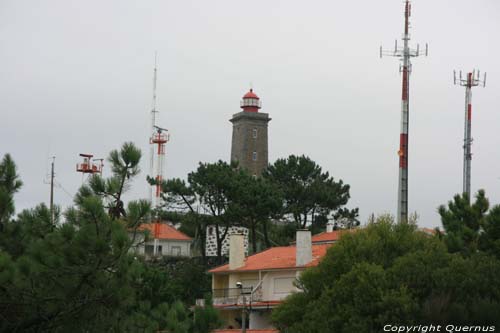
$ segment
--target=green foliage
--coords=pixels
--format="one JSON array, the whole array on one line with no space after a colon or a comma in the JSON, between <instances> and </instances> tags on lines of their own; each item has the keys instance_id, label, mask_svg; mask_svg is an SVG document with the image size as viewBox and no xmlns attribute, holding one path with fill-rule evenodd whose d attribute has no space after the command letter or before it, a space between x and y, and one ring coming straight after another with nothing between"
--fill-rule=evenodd
<instances>
[{"instance_id":1,"label":"green foliage","mask_svg":"<svg viewBox=\"0 0 500 333\"><path fill-rule=\"evenodd\" d=\"M198 169L188 175L188 183L179 179L173 179L162 183L162 196L164 200L166 208L170 210L179 211L190 214L191 221L196 224L196 233L201 241L200 243L202 255L204 255L204 241L207 225L211 224L215 226L217 239L218 249L217 257L222 263L221 245L227 235L228 227L233 223L234 215L232 212L232 204L230 193L233 193L235 176L237 172L233 166L221 161L212 164L206 163L200 163ZM149 179L150 183L154 184L154 180Z\"/></svg>"},{"instance_id":2,"label":"green foliage","mask_svg":"<svg viewBox=\"0 0 500 333\"><path fill-rule=\"evenodd\" d=\"M448 203L448 207L440 206L438 210L441 218L444 229L444 233L439 236L444 239L449 251L453 253L460 253L465 256L470 256L480 251L494 256L500 260L500 205L496 205L489 209L489 202L485 195L484 190L479 190L475 198L475 202L470 203L467 194L457 195Z\"/></svg>"},{"instance_id":3,"label":"green foliage","mask_svg":"<svg viewBox=\"0 0 500 333\"><path fill-rule=\"evenodd\" d=\"M218 311L212 306L212 301L209 297L205 297L205 307L195 307L193 316L194 316L193 328L192 333L207 333L211 332L215 329L223 325L223 321L219 315Z\"/></svg>"},{"instance_id":4,"label":"green foliage","mask_svg":"<svg viewBox=\"0 0 500 333\"><path fill-rule=\"evenodd\" d=\"M0 163L0 233L2 230L3 224L7 222L13 214L15 209L13 199L14 194L21 188L22 182L19 178L16 166L10 155L6 153Z\"/></svg>"},{"instance_id":5,"label":"green foliage","mask_svg":"<svg viewBox=\"0 0 500 333\"><path fill-rule=\"evenodd\" d=\"M349 185L343 184L342 180L336 181L330 176L328 172L323 172L322 168L309 158L305 156L299 156L291 155L285 159L278 159L274 164L269 166L264 172L263 177L275 184L282 191L284 204L282 212L289 220L295 223L297 228L304 228L310 224L314 225L319 217L327 217L333 212L336 217L343 217L357 218L357 209L351 210L343 209L342 206L346 205L350 197L349 192Z\"/></svg>"},{"instance_id":6,"label":"green foliage","mask_svg":"<svg viewBox=\"0 0 500 333\"><path fill-rule=\"evenodd\" d=\"M481 190L477 193L475 202L472 205L467 194L457 195L448 204L448 209L442 204L438 209L446 235L445 240L450 252L460 252L467 255L476 252L478 248L479 236L479 232L489 207L489 203L484 191Z\"/></svg>"},{"instance_id":7,"label":"green foliage","mask_svg":"<svg viewBox=\"0 0 500 333\"><path fill-rule=\"evenodd\" d=\"M500 282L497 277L500 272L500 262L495 258L478 253L465 258L458 254L450 254L438 237L429 237L411 224L394 224L391 218L384 216L358 232L347 234L331 248L318 266L303 272L298 285L305 291L291 296L273 312L273 320L283 332L381 332L387 323L397 323L405 325L420 324L477 324L497 325L499 321L494 311L485 309L498 309L500 305Z\"/></svg>"},{"instance_id":8,"label":"green foliage","mask_svg":"<svg viewBox=\"0 0 500 333\"><path fill-rule=\"evenodd\" d=\"M262 227L264 239L267 247L271 246L267 230L270 218L278 215L282 207L282 195L276 186L267 180L262 178L257 178L252 176L245 171L240 171L235 178L235 183L231 195L233 202L232 208L235 219L241 221L242 225L249 228L253 253L257 252L257 232L258 227Z\"/></svg>"},{"instance_id":9,"label":"green foliage","mask_svg":"<svg viewBox=\"0 0 500 333\"><path fill-rule=\"evenodd\" d=\"M256 251L257 236L258 228L262 226L262 233L267 244L269 246L267 231L268 220L280 210L282 201L277 188L265 180L252 177L245 171L237 168L236 164L228 164L222 161L215 163L200 163L196 171L189 173L187 183L179 179L172 179L162 183L162 191L166 209L171 212L180 212L184 214L182 229L195 236L195 243L199 245L199 250L203 255L205 251L204 241L206 234L207 225L213 225L218 246L217 258L222 262L221 245L226 238L229 226L238 225L244 225L251 229L253 250ZM150 179L151 184L155 182Z\"/></svg>"},{"instance_id":10,"label":"green foliage","mask_svg":"<svg viewBox=\"0 0 500 333\"><path fill-rule=\"evenodd\" d=\"M157 304L161 301L166 301L171 302L179 300L190 305L195 303L196 299L202 299L207 291L211 289L211 277L206 272L205 266L196 258L165 257L160 261L145 265L144 280L144 287L141 292L143 292L143 298L150 300L153 304Z\"/></svg>"},{"instance_id":11,"label":"green foliage","mask_svg":"<svg viewBox=\"0 0 500 333\"><path fill-rule=\"evenodd\" d=\"M190 281L200 282L208 280L201 267L181 266L174 268L169 276L159 269L147 265L129 253L133 242L129 233L150 215L150 204L144 200L130 202L117 217L108 197L119 198L121 194L114 192L116 173L110 181L92 177L91 185L82 187L75 199L76 205L65 212L65 223L60 223L59 210L55 215L55 223L51 222L49 209L43 204L32 209L21 212L15 220L6 220L0 238L0 332L156 332L162 330L173 332L206 332L218 318L209 305L206 309L208 318L206 322L195 324L192 312L185 307L183 301L190 302L202 292L186 285ZM128 179L138 172L137 166L140 153L130 144L125 144L120 153L112 153L110 159L117 167L113 170ZM10 184L17 183L10 167ZM12 195L16 186L6 186ZM205 310L199 310L202 316Z\"/></svg>"},{"instance_id":12,"label":"green foliage","mask_svg":"<svg viewBox=\"0 0 500 333\"><path fill-rule=\"evenodd\" d=\"M66 223L57 226L50 223L50 219L44 206L20 214L18 220L14 222L18 228L8 229L15 231L9 235L11 240L22 245L23 252L13 253L16 257L4 251L9 249L2 241L0 256L7 256L11 258L9 270L15 272L2 285L0 297L7 306L1 310L10 320L4 321L2 329L12 331L33 331L46 330L63 331L93 327L105 328L112 325L116 314L130 306L134 298L133 281L139 278L140 265L127 254L130 244L127 232L121 223L108 217L100 200L96 197L86 197L78 209L68 216Z\"/></svg>"},{"instance_id":13,"label":"green foliage","mask_svg":"<svg viewBox=\"0 0 500 333\"><path fill-rule=\"evenodd\" d=\"M140 172L139 165L141 156L141 152L133 143L129 142L123 144L120 150L114 150L110 152L108 160L111 164L112 176L106 180L97 174L90 177L89 182L81 187L75 197L75 203L80 206L86 197L93 195L103 198L106 203L106 207L110 216L116 219L126 216L126 212L122 198L123 193L128 189L128 185L132 177L136 176Z\"/></svg>"},{"instance_id":14,"label":"green foliage","mask_svg":"<svg viewBox=\"0 0 500 333\"><path fill-rule=\"evenodd\" d=\"M498 259L500 259L500 206L496 205L489 211L488 215L484 218L482 226L484 232L480 234L479 243L479 249L494 256Z\"/></svg>"}]
</instances>

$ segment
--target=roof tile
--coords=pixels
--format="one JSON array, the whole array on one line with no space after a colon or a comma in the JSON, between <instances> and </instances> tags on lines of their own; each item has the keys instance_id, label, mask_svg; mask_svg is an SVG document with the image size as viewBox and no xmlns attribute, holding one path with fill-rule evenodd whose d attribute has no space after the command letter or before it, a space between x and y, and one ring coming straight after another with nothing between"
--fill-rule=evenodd
<instances>
[{"instance_id":1,"label":"roof tile","mask_svg":"<svg viewBox=\"0 0 500 333\"><path fill-rule=\"evenodd\" d=\"M140 225L138 229L140 231L150 231L151 238L152 237L159 239L184 240L189 241L192 239L183 233L179 231L172 226L166 223L146 223Z\"/></svg>"},{"instance_id":2,"label":"roof tile","mask_svg":"<svg viewBox=\"0 0 500 333\"><path fill-rule=\"evenodd\" d=\"M217 267L209 271L209 273L225 273L233 271L253 271L275 269L295 268L296 256L296 246L287 246L285 247L273 247L245 258L244 266L234 270L230 270L228 264ZM321 258L326 254L327 248L331 246L331 244L320 244L312 246L313 256L313 260L308 264L302 267L307 267L316 266Z\"/></svg>"}]
</instances>

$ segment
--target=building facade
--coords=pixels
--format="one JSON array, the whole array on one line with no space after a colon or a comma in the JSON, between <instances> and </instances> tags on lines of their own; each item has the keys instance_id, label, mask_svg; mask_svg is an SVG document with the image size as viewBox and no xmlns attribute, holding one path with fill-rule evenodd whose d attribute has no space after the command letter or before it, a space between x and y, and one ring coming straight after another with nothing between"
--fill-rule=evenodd
<instances>
[{"instance_id":1,"label":"building facade","mask_svg":"<svg viewBox=\"0 0 500 333\"><path fill-rule=\"evenodd\" d=\"M251 330L264 329L273 329L270 318L272 310L280 304L291 293L299 292L295 285L296 280L305 269L317 265L331 244L313 244L310 232L305 230L298 230L297 235L297 245L290 246L274 247L250 256L246 257L244 253L243 244L244 240L242 235L234 234L230 236L229 264L217 267L209 271L212 275L212 298L214 306L219 309L225 323L223 328L230 329L243 328L243 310L246 314L246 327Z\"/></svg>"},{"instance_id":2,"label":"building facade","mask_svg":"<svg viewBox=\"0 0 500 333\"><path fill-rule=\"evenodd\" d=\"M230 120L233 126L231 153L231 161L237 161L241 167L247 170L253 175L260 176L268 164L268 124L271 119L267 113L259 112L261 105L260 98L251 90L244 95L240 105L243 111L235 114Z\"/></svg>"},{"instance_id":3,"label":"building facade","mask_svg":"<svg viewBox=\"0 0 500 333\"><path fill-rule=\"evenodd\" d=\"M228 256L229 252L229 243L230 235L235 234L240 234L244 236L244 249L245 255L248 255L249 243L249 239L248 237L249 233L249 229L244 227L238 226L230 226L228 232L222 243L222 249L221 254L224 256ZM206 230L206 235L205 252L206 256L217 256L217 246L216 227L213 225L209 225ZM226 227L219 227L219 232L221 235L225 233Z\"/></svg>"},{"instance_id":4,"label":"building facade","mask_svg":"<svg viewBox=\"0 0 500 333\"><path fill-rule=\"evenodd\" d=\"M189 257L191 256L191 247L192 239L172 226L166 223L157 223L142 224L135 233L128 233L134 242L133 249L137 254L145 256L148 259L164 256Z\"/></svg>"}]
</instances>

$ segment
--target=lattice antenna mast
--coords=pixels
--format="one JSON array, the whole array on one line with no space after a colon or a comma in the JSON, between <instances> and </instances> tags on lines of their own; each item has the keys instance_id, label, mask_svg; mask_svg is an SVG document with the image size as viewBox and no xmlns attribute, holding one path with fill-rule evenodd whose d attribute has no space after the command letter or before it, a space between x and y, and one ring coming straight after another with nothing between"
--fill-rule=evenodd
<instances>
[{"instance_id":1,"label":"lattice antenna mast","mask_svg":"<svg viewBox=\"0 0 500 333\"><path fill-rule=\"evenodd\" d=\"M472 113L471 98L472 100L472 88L481 84L484 88L486 84L486 74L485 72L481 81L480 70L474 71L467 73L466 77L462 79L462 73L460 70L458 80L455 70L454 73L454 84L466 87L465 88L465 100L464 143L463 147L464 151L463 164L463 193L466 193L470 202L471 192L471 165L472 155L471 148L473 139L471 135Z\"/></svg>"},{"instance_id":2,"label":"lattice antenna mast","mask_svg":"<svg viewBox=\"0 0 500 333\"><path fill-rule=\"evenodd\" d=\"M412 67L410 59L413 57L417 57L421 54L419 49L419 45L414 49L410 48L409 44L410 38L409 29L410 25L409 18L411 14L411 5L409 0L405 0L405 9L404 14L405 18L404 33L402 37L403 47L398 47L397 40L396 41L394 50L386 51L380 47L380 58L384 55L392 56L401 58L400 71L402 74L402 92L401 115L400 147L398 152L399 158L398 204L398 209L397 218L399 223L406 223L408 220L408 160L409 126L409 80ZM427 57L428 48L426 43L425 54Z\"/></svg>"},{"instance_id":3,"label":"lattice antenna mast","mask_svg":"<svg viewBox=\"0 0 500 333\"><path fill-rule=\"evenodd\" d=\"M156 107L157 97L156 93L157 83L157 52L155 52L154 68L153 73L153 94L152 98L151 119L151 124L150 133L154 135L156 123L156 115L158 112ZM150 150L150 175L155 175L155 152L154 145L151 145ZM152 204L153 201L153 190L148 185L149 195L149 199ZM150 140L151 142L151 137Z\"/></svg>"},{"instance_id":4,"label":"lattice antenna mast","mask_svg":"<svg viewBox=\"0 0 500 333\"><path fill-rule=\"evenodd\" d=\"M156 91L157 85L157 55L155 52L155 65L153 73L153 95L151 115L151 130L150 143L151 147L150 154L150 174L154 181L154 185L149 190L151 203L156 210L161 206L161 185L164 179L165 148L166 144L169 140L168 130L157 125L159 112L156 107L157 97ZM157 220L157 217L152 217L152 219Z\"/></svg>"}]
</instances>

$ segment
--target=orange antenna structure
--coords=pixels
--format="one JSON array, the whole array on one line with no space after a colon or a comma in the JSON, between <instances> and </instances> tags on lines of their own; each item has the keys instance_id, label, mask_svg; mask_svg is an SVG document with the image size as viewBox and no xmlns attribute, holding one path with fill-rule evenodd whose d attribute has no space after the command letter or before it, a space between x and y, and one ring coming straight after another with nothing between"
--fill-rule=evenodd
<instances>
[{"instance_id":1,"label":"orange antenna structure","mask_svg":"<svg viewBox=\"0 0 500 333\"><path fill-rule=\"evenodd\" d=\"M90 154L86 154L80 153L82 154L79 154L83 159L82 163L78 163L76 166L76 171L81 173L84 174L95 174L97 173L102 174L103 164L103 159L92 159L94 155ZM95 161L99 161L101 163L94 163Z\"/></svg>"},{"instance_id":2,"label":"orange antenna structure","mask_svg":"<svg viewBox=\"0 0 500 333\"><path fill-rule=\"evenodd\" d=\"M154 128L157 131L150 137L150 144L158 146L155 148L156 154L156 162L155 169L156 173L155 177L156 183L154 191L154 207L160 207L161 191L161 184L164 178L163 173L164 166L165 148L166 143L169 141L169 135L167 129L161 128L155 125Z\"/></svg>"}]
</instances>

